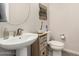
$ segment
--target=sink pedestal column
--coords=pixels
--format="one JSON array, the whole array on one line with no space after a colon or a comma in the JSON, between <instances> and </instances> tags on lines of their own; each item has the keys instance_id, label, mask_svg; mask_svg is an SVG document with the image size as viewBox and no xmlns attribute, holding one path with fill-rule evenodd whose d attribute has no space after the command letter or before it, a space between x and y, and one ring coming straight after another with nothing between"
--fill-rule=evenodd
<instances>
[{"instance_id":1,"label":"sink pedestal column","mask_svg":"<svg viewBox=\"0 0 79 59\"><path fill-rule=\"evenodd\" d=\"M17 49L16 52L16 56L27 56L27 47L19 49Z\"/></svg>"}]
</instances>

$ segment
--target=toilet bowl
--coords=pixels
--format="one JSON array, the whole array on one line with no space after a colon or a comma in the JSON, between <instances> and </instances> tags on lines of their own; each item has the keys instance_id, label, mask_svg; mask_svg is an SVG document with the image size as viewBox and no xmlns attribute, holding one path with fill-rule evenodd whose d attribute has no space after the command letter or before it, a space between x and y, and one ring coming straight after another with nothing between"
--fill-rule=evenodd
<instances>
[{"instance_id":1,"label":"toilet bowl","mask_svg":"<svg viewBox=\"0 0 79 59\"><path fill-rule=\"evenodd\" d=\"M52 53L53 56L61 56L62 55L62 51L64 47L64 43L63 42L55 41L51 40L53 41L49 41L48 43L53 52Z\"/></svg>"}]
</instances>

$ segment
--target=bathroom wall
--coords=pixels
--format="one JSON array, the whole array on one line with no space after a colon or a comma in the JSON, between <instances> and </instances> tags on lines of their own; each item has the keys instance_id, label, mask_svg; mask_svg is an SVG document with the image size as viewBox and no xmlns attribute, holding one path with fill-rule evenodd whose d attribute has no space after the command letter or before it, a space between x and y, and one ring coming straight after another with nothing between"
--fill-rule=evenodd
<instances>
[{"instance_id":1,"label":"bathroom wall","mask_svg":"<svg viewBox=\"0 0 79 59\"><path fill-rule=\"evenodd\" d=\"M39 12L38 4L34 3L31 3L30 6L31 6L30 9L31 9L29 18L27 20L24 24L20 25L12 25L8 23L0 23L0 38L2 35L1 29L2 31L5 27L10 31L18 30L16 29L19 28L19 27L24 29L24 32L37 32L39 30L40 26L40 22L38 14ZM14 53L12 52L16 53L14 51L10 51L2 48L0 48L0 55L10 55ZM30 51L30 49L28 50ZM28 53L30 54L30 52Z\"/></svg>"},{"instance_id":2,"label":"bathroom wall","mask_svg":"<svg viewBox=\"0 0 79 59\"><path fill-rule=\"evenodd\" d=\"M65 42L65 48L63 49L68 50L75 53L79 53L79 4L69 4L67 3L63 4L59 3L61 4L57 3L51 3L53 4L49 4L49 29L51 32L51 39L54 39L60 41L61 39L60 38L60 34L65 34L66 39Z\"/></svg>"}]
</instances>

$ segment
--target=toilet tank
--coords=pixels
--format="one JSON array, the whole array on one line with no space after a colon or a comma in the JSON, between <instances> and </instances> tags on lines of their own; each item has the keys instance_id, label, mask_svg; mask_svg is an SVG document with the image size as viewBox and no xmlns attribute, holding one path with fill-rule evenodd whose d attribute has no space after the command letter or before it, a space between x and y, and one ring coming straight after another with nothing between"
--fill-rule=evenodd
<instances>
[{"instance_id":1,"label":"toilet tank","mask_svg":"<svg viewBox=\"0 0 79 59\"><path fill-rule=\"evenodd\" d=\"M50 40L50 31L47 31L47 42L51 41Z\"/></svg>"}]
</instances>

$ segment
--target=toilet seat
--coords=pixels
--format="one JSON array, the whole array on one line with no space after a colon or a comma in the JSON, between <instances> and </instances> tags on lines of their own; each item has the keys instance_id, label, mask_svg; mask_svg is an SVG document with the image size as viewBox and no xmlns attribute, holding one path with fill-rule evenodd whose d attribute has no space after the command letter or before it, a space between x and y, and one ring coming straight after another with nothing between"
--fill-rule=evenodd
<instances>
[{"instance_id":1,"label":"toilet seat","mask_svg":"<svg viewBox=\"0 0 79 59\"><path fill-rule=\"evenodd\" d=\"M52 41L54 40L48 42L48 43L52 49L57 50L62 50L64 46L64 43L57 41Z\"/></svg>"}]
</instances>

